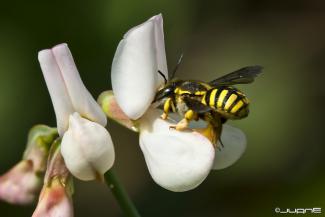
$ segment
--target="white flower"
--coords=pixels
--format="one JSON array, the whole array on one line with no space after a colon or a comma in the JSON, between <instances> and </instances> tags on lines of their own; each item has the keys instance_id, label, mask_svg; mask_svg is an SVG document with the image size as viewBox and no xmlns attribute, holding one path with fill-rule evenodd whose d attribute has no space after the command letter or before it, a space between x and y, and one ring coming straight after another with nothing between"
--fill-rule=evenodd
<instances>
[{"instance_id":1,"label":"white flower","mask_svg":"<svg viewBox=\"0 0 325 217\"><path fill-rule=\"evenodd\" d=\"M140 146L143 153L150 172L153 178L158 184L167 189L174 191L184 191L192 189L201 183L206 177L208 175L213 163L215 150L212 144L207 138L196 132L182 132L175 130L170 130L170 126L175 125L176 123L160 119L161 111L154 109L149 109L141 120L140 131Z\"/></svg>"},{"instance_id":2,"label":"white flower","mask_svg":"<svg viewBox=\"0 0 325 217\"><path fill-rule=\"evenodd\" d=\"M158 70L162 72L168 80L168 75L165 51L163 29L163 20L161 14L153 17L144 23L131 29L125 34L123 39L119 44L112 65L112 84L113 90L117 103L122 111L119 112L114 101L115 99L107 92L99 98L100 103L106 114L121 123L125 126L129 127L131 121L127 121L123 114L127 115L129 119L135 120L133 128L138 127L140 134L140 146L145 158L150 173L155 182L166 189L177 192L191 190L200 184L207 176L215 163L217 168L229 166L237 160L243 152L237 153L237 156L227 157L223 157L224 151L216 151L213 144L203 135L194 131L182 132L174 130L170 130L168 126L175 125L173 122L160 119L161 111L148 107L150 107L158 88L164 83L163 77L159 75ZM231 156L232 148L227 146L227 154ZM104 100L104 95L111 100ZM112 108L107 108L113 105ZM222 159L226 160L224 163Z\"/></svg>"},{"instance_id":3,"label":"white flower","mask_svg":"<svg viewBox=\"0 0 325 217\"><path fill-rule=\"evenodd\" d=\"M224 124L222 130L221 136L220 139L224 145L224 146L221 150L217 150L216 152L215 159L213 167L213 169L217 170L226 168L233 164L242 156L245 151L246 147L246 137L244 133L239 129L226 124ZM218 147L221 147L220 143Z\"/></svg>"},{"instance_id":4,"label":"white flower","mask_svg":"<svg viewBox=\"0 0 325 217\"><path fill-rule=\"evenodd\" d=\"M158 15L153 17L146 22L129 30L119 44L113 60L111 77L113 90L119 105L128 117L132 119L137 119L141 117L150 106L154 98L156 90L163 83L164 79L159 76L158 71L159 69L167 78L168 76L163 31L163 23L162 16Z\"/></svg>"},{"instance_id":5,"label":"white flower","mask_svg":"<svg viewBox=\"0 0 325 217\"><path fill-rule=\"evenodd\" d=\"M82 180L91 180L97 178L111 168L114 161L114 150L111 138L105 127L107 121L104 113L88 91L84 85L80 77L69 49L66 44L61 44L49 49L40 51L38 57L45 80L50 94L56 115L58 131L63 140L61 146L63 156L67 167L73 175Z\"/></svg>"}]
</instances>

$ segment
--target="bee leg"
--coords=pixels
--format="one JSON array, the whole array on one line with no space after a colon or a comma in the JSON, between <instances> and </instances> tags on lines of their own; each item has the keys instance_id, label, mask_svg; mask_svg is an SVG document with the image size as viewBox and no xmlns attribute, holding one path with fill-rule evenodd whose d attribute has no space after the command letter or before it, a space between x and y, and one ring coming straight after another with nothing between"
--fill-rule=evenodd
<instances>
[{"instance_id":1,"label":"bee leg","mask_svg":"<svg viewBox=\"0 0 325 217\"><path fill-rule=\"evenodd\" d=\"M197 115L193 110L189 110L185 113L185 117L179 122L178 122L176 126L172 126L169 128L175 129L179 131L181 131L188 128L189 122L194 119L195 119Z\"/></svg>"},{"instance_id":2,"label":"bee leg","mask_svg":"<svg viewBox=\"0 0 325 217\"><path fill-rule=\"evenodd\" d=\"M203 136L210 140L214 147L219 149L218 145L217 144L218 135L216 129L212 124L208 122L207 126L204 128L198 128L193 130L199 133Z\"/></svg>"},{"instance_id":3,"label":"bee leg","mask_svg":"<svg viewBox=\"0 0 325 217\"><path fill-rule=\"evenodd\" d=\"M177 131L181 131L186 129L188 127L189 121L185 118L183 119L176 124L178 125L168 127L171 129L176 129Z\"/></svg>"},{"instance_id":4,"label":"bee leg","mask_svg":"<svg viewBox=\"0 0 325 217\"><path fill-rule=\"evenodd\" d=\"M167 98L164 104L163 111L164 111L162 115L161 114L161 119L165 120L167 119L170 108L172 105L172 100L171 98Z\"/></svg>"},{"instance_id":5,"label":"bee leg","mask_svg":"<svg viewBox=\"0 0 325 217\"><path fill-rule=\"evenodd\" d=\"M221 138L219 138L219 142L220 142L222 148L224 148L224 144L222 142Z\"/></svg>"},{"instance_id":6,"label":"bee leg","mask_svg":"<svg viewBox=\"0 0 325 217\"><path fill-rule=\"evenodd\" d=\"M217 113L213 113L209 112L207 113L205 113L203 117L200 117L207 122L207 126L208 127L197 130L196 131L200 133L210 140L214 146L216 149L217 147L220 152L224 146L223 145L220 138L222 127L220 117ZM219 140L221 145L218 145L218 140Z\"/></svg>"}]
</instances>

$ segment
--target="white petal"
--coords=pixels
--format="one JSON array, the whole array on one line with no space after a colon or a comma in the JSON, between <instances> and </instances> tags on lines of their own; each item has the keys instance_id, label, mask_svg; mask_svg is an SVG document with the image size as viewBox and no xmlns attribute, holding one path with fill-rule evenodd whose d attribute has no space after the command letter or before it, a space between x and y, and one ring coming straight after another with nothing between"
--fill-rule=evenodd
<instances>
[{"instance_id":1,"label":"white petal","mask_svg":"<svg viewBox=\"0 0 325 217\"><path fill-rule=\"evenodd\" d=\"M71 52L66 44L61 44L52 48L53 53L59 67L74 109L84 117L105 126L107 120L99 105L97 104L95 99L91 95L84 85L81 79L78 71L74 62Z\"/></svg>"},{"instance_id":2,"label":"white petal","mask_svg":"<svg viewBox=\"0 0 325 217\"><path fill-rule=\"evenodd\" d=\"M61 145L61 152L67 167L74 176L82 180L92 180L98 178L98 175L104 174L113 164L115 156L113 144L109 133L104 127L96 123L80 117L79 113L75 113L70 116L70 123L68 131L64 134Z\"/></svg>"},{"instance_id":3,"label":"white petal","mask_svg":"<svg viewBox=\"0 0 325 217\"><path fill-rule=\"evenodd\" d=\"M224 123L221 135L221 140L224 146L221 150L216 149L215 159L213 169L223 169L230 166L236 162L242 155L244 152L246 148L246 138L245 134L239 129L225 124ZM219 146L220 148L220 144L218 144Z\"/></svg>"},{"instance_id":4,"label":"white petal","mask_svg":"<svg viewBox=\"0 0 325 217\"><path fill-rule=\"evenodd\" d=\"M43 50L38 53L38 57L43 74L49 91L55 112L56 116L58 130L61 137L66 130L67 130L68 126L69 115L73 113L73 107L63 79L58 65L53 54L51 50Z\"/></svg>"},{"instance_id":5,"label":"white petal","mask_svg":"<svg viewBox=\"0 0 325 217\"><path fill-rule=\"evenodd\" d=\"M158 77L158 68L156 54L155 29L155 20L150 20L142 24L133 28L125 34L124 39L119 44L113 60L111 73L112 87L118 103L121 108L128 117L135 120L142 116L153 101L156 89Z\"/></svg>"},{"instance_id":6,"label":"white petal","mask_svg":"<svg viewBox=\"0 0 325 217\"><path fill-rule=\"evenodd\" d=\"M160 14L151 18L150 20L153 20L155 24L155 31L156 53L157 58L158 70L160 70L165 76L168 81L168 71L167 64L165 47L164 36L163 23L163 19L161 14ZM158 76L157 88L164 84L164 79L162 76Z\"/></svg>"},{"instance_id":7,"label":"white petal","mask_svg":"<svg viewBox=\"0 0 325 217\"><path fill-rule=\"evenodd\" d=\"M190 131L188 132L181 132L174 130L170 130L169 127L175 124L163 120L159 118L160 112L152 111L150 110L141 121L140 132L140 146L142 150L150 173L155 182L159 185L171 191L180 192L190 190L199 185L208 175L213 163L215 152L214 148L210 141L198 133Z\"/></svg>"}]
</instances>

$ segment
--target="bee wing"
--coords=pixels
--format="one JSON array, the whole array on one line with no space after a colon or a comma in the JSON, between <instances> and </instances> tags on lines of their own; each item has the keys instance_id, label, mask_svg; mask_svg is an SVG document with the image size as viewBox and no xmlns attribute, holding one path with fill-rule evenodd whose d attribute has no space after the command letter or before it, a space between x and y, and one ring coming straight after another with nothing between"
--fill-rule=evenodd
<instances>
[{"instance_id":1,"label":"bee wing","mask_svg":"<svg viewBox=\"0 0 325 217\"><path fill-rule=\"evenodd\" d=\"M246 148L246 137L244 133L239 129L226 124L224 124L222 130L221 137L221 141L224 146L222 148L220 142L218 142L219 147L221 147L221 149L216 149L215 159L214 162L213 169L217 170L222 169L223 169L230 166L236 162L242 155L244 152Z\"/></svg>"},{"instance_id":2,"label":"bee wing","mask_svg":"<svg viewBox=\"0 0 325 217\"><path fill-rule=\"evenodd\" d=\"M200 114L208 112L212 110L212 108L204 104L197 100L193 99L192 99L189 97L184 97L184 99L183 99L187 107L197 113Z\"/></svg>"},{"instance_id":3,"label":"bee wing","mask_svg":"<svg viewBox=\"0 0 325 217\"><path fill-rule=\"evenodd\" d=\"M209 81L209 85L214 86L222 86L238 84L245 84L252 83L257 75L261 73L262 71L262 67L257 65L255 66L249 66L242 68L238 70L225 75L210 82Z\"/></svg>"}]
</instances>

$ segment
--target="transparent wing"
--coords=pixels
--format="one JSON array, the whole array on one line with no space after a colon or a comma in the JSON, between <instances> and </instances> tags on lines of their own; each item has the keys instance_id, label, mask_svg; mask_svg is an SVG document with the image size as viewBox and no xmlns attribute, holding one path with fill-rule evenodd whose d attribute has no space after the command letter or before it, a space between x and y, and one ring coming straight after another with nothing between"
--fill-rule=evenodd
<instances>
[{"instance_id":1,"label":"transparent wing","mask_svg":"<svg viewBox=\"0 0 325 217\"><path fill-rule=\"evenodd\" d=\"M230 166L236 162L242 155L244 152L246 148L246 143L247 143L245 134L239 129L226 124L224 124L223 127L221 135L221 140L224 147L220 148L221 149L216 149L216 151L213 168L214 169L216 170L223 169ZM218 141L218 147L221 147L221 145Z\"/></svg>"},{"instance_id":2,"label":"transparent wing","mask_svg":"<svg viewBox=\"0 0 325 217\"><path fill-rule=\"evenodd\" d=\"M210 82L208 83L212 86L221 86L228 85L241 84L245 84L252 83L254 80L256 76L262 72L262 67L257 65L255 66L249 66L242 68L238 70L225 75Z\"/></svg>"}]
</instances>

